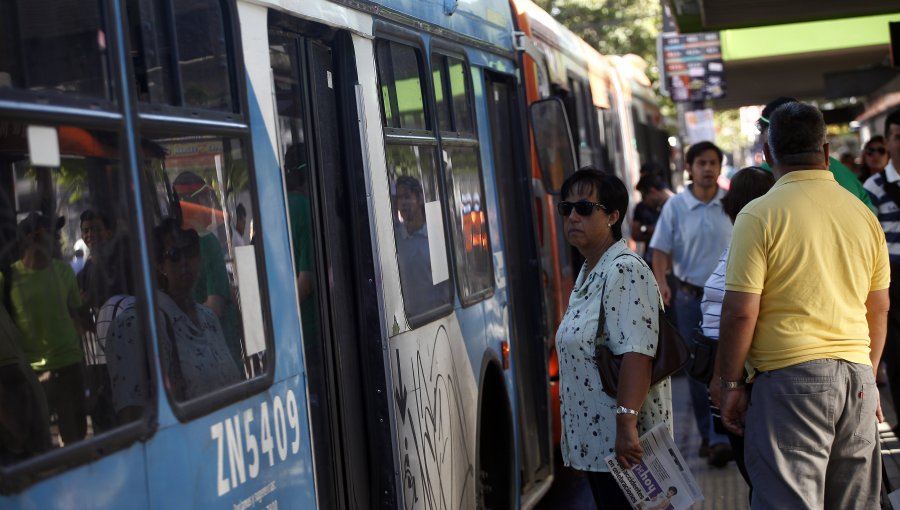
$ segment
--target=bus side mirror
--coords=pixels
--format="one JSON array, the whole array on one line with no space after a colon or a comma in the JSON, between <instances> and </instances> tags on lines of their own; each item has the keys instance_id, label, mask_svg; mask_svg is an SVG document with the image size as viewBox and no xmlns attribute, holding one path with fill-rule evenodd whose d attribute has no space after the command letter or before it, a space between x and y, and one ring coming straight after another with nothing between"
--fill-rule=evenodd
<instances>
[{"instance_id":1,"label":"bus side mirror","mask_svg":"<svg viewBox=\"0 0 900 510\"><path fill-rule=\"evenodd\" d=\"M558 193L564 180L575 172L576 168L575 149L564 105L560 98L552 97L532 103L529 110L533 137L539 166L545 185L550 193Z\"/></svg>"}]
</instances>

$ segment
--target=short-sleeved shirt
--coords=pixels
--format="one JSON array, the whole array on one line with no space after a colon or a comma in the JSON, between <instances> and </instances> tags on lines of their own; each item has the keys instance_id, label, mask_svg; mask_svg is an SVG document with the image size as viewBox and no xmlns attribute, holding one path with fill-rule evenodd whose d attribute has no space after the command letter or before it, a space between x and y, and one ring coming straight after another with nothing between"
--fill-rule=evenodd
<instances>
[{"instance_id":1,"label":"short-sleeved shirt","mask_svg":"<svg viewBox=\"0 0 900 510\"><path fill-rule=\"evenodd\" d=\"M726 273L726 291L760 294L760 309L748 358L751 367L759 371L774 370L816 359L831 358L869 365L869 335L865 303L870 292L889 288L890 274L887 247L880 224L863 203L837 183L831 173L825 170L802 170L791 172L781 177L767 194L744 207L737 217Z\"/></svg>"},{"instance_id":2,"label":"short-sleeved shirt","mask_svg":"<svg viewBox=\"0 0 900 510\"><path fill-rule=\"evenodd\" d=\"M195 304L198 321L196 325L167 294L158 291L157 300L160 317L160 355L167 361L163 365L165 371L176 358L172 350L177 348L177 357L184 386L184 396L188 400L241 381L241 374L229 351L218 319L210 309L200 304ZM144 361L144 337L133 302L121 311L111 325L107 339L107 357L112 385L114 406L117 411L130 406L142 406L146 403L148 378ZM170 376L169 381L174 384Z\"/></svg>"},{"instance_id":3,"label":"short-sleeved shirt","mask_svg":"<svg viewBox=\"0 0 900 510\"><path fill-rule=\"evenodd\" d=\"M193 296L196 302L204 303L209 296L220 296L224 301L224 314L220 320L230 352L237 363L241 363L242 353L239 311L232 296L230 281L225 263L225 256L216 234L205 232L199 235L201 265L199 278L194 288Z\"/></svg>"},{"instance_id":4,"label":"short-sleeved shirt","mask_svg":"<svg viewBox=\"0 0 900 510\"><path fill-rule=\"evenodd\" d=\"M703 296L700 305L702 316L701 328L705 337L718 340L719 336L722 305L724 299L725 287L725 274L729 249L727 248L722 254L713 272L707 280L704 286Z\"/></svg>"},{"instance_id":5,"label":"short-sleeved shirt","mask_svg":"<svg viewBox=\"0 0 900 510\"><path fill-rule=\"evenodd\" d=\"M884 169L884 179L880 171L866 180L864 186L877 210L878 219L881 224L887 240L890 260L895 263L900 261L900 206L891 197L886 190L888 183L900 183L900 175L891 161Z\"/></svg>"},{"instance_id":6,"label":"short-sleeved shirt","mask_svg":"<svg viewBox=\"0 0 900 510\"><path fill-rule=\"evenodd\" d=\"M295 276L301 272L315 272L315 264L309 199L301 193L292 190L288 195L288 209L290 220L291 239L294 258ZM317 293L313 291L300 305L301 317L305 343L319 343L319 318Z\"/></svg>"},{"instance_id":7,"label":"short-sleeved shirt","mask_svg":"<svg viewBox=\"0 0 900 510\"><path fill-rule=\"evenodd\" d=\"M80 362L82 358L81 338L75 327L70 311L79 309L82 305L74 271L64 262L53 259L46 268L35 270L26 268L21 259L11 265L12 282L10 294L15 322L22 334L23 343L22 348L27 360L35 370L55 370Z\"/></svg>"},{"instance_id":8,"label":"short-sleeved shirt","mask_svg":"<svg viewBox=\"0 0 900 510\"><path fill-rule=\"evenodd\" d=\"M604 342L616 356L632 351L655 357L658 338L659 291L651 271L641 260L625 253L629 251L623 240L619 241L607 250L593 269L582 267L571 294L568 308L557 332L556 345L559 362L561 411L563 430L561 448L565 464L579 470L603 472L609 471L603 459L614 451L616 430L615 400L602 391L602 384L594 358L598 342ZM659 423L665 423L672 434L672 407L670 382L668 378L651 387L639 412L638 429L640 435ZM598 340L598 324L604 280L606 284L603 300L606 323Z\"/></svg>"},{"instance_id":9,"label":"short-sleeved shirt","mask_svg":"<svg viewBox=\"0 0 900 510\"><path fill-rule=\"evenodd\" d=\"M859 199L874 213L877 213L876 207L869 194L857 177L850 169L834 157L829 156L829 170L833 175L837 183ZM763 163L760 167L772 171L767 163Z\"/></svg>"},{"instance_id":10,"label":"short-sleeved shirt","mask_svg":"<svg viewBox=\"0 0 900 510\"><path fill-rule=\"evenodd\" d=\"M725 192L720 188L712 199L707 204L696 198L690 187L665 202L649 246L653 249L670 254L672 258L674 277L701 288L713 270L721 253L728 245L731 238L732 224L722 208L721 200Z\"/></svg>"}]
</instances>

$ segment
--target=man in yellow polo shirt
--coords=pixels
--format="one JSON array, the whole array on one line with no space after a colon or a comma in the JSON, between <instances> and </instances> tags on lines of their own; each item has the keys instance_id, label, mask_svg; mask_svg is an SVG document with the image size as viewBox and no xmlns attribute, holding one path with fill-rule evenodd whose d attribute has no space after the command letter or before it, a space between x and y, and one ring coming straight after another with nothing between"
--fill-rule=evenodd
<instances>
[{"instance_id":1,"label":"man in yellow polo shirt","mask_svg":"<svg viewBox=\"0 0 900 510\"><path fill-rule=\"evenodd\" d=\"M721 373L723 423L735 433L745 435L746 463L753 490L752 508L822 509L878 508L881 482L881 464L876 423L882 419L873 367L877 365L885 342L890 272L885 237L876 218L860 200L842 188L828 170L828 148L822 114L810 105L792 101L778 108L771 117L765 154L778 180L769 193L746 206L735 222L726 276L719 353ZM751 405L742 378L745 362L754 380Z\"/></svg>"}]
</instances>

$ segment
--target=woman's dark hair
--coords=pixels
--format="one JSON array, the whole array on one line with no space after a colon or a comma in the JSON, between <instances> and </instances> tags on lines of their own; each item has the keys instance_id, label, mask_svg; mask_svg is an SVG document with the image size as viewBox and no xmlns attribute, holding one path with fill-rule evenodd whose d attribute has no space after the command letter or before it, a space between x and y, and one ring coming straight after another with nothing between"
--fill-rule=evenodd
<instances>
[{"instance_id":1,"label":"woman's dark hair","mask_svg":"<svg viewBox=\"0 0 900 510\"><path fill-rule=\"evenodd\" d=\"M868 148L872 143L877 143L886 144L884 136L880 135L874 135L865 143L863 148L864 150Z\"/></svg>"},{"instance_id":2,"label":"woman's dark hair","mask_svg":"<svg viewBox=\"0 0 900 510\"><path fill-rule=\"evenodd\" d=\"M625 220L628 204L628 192L625 185L618 177L603 172L591 166L587 166L580 169L567 178L563 183L560 190L560 197L564 200L573 192L589 193L596 190L599 203L605 206L607 214L615 211L619 211L619 218L612 226L613 237L617 240L622 239L622 224Z\"/></svg>"},{"instance_id":3,"label":"woman's dark hair","mask_svg":"<svg viewBox=\"0 0 900 510\"><path fill-rule=\"evenodd\" d=\"M717 154L720 165L723 162L724 158L722 150L712 142L708 141L702 141L690 146L685 156L685 161L689 167L699 155L709 150L713 150Z\"/></svg>"},{"instance_id":4,"label":"woman's dark hair","mask_svg":"<svg viewBox=\"0 0 900 510\"><path fill-rule=\"evenodd\" d=\"M775 182L774 174L760 167L752 166L741 169L732 177L729 190L721 200L724 212L728 215L733 223L741 210L750 202L766 194Z\"/></svg>"},{"instance_id":5,"label":"woman's dark hair","mask_svg":"<svg viewBox=\"0 0 900 510\"><path fill-rule=\"evenodd\" d=\"M199 244L199 235L194 229L183 229L180 224L175 218L167 217L160 222L153 230L154 252L156 263L162 262L165 251L165 240L167 236L170 236L179 244L185 245L190 244Z\"/></svg>"}]
</instances>

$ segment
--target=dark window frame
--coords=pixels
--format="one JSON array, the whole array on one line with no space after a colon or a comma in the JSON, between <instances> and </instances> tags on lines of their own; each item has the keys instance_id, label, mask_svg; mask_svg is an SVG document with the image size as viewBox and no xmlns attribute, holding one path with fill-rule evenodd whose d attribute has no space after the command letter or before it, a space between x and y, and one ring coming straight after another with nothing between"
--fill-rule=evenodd
<instances>
[{"instance_id":1,"label":"dark window frame","mask_svg":"<svg viewBox=\"0 0 900 510\"><path fill-rule=\"evenodd\" d=\"M101 0L99 11L107 45L107 57L106 62L110 67L108 74L109 80L107 84L109 99L99 97L81 96L54 90L47 90L37 91L8 87L0 88L0 107L5 106L15 110L17 103L28 103L44 105L48 107L57 107L109 112L114 114L122 111L121 94L117 87L119 63L118 58L118 41L115 32L115 24L109 4Z\"/></svg>"},{"instance_id":2,"label":"dark window frame","mask_svg":"<svg viewBox=\"0 0 900 510\"><path fill-rule=\"evenodd\" d=\"M172 53L167 64L171 66L173 93L178 104L153 103L136 99L137 109L140 114L152 114L176 117L188 117L193 119L232 122L246 121L245 117L248 112L245 87L240 70L244 70L238 17L234 0L210 0L220 6L221 10L226 60L228 64L228 76L232 107L231 111L208 109L184 105L184 84L180 67L177 30L173 7L174 0L161 0L166 17L165 22L169 24L168 37ZM129 19L126 23L126 31L133 25ZM134 75L133 62L129 62L132 77ZM143 20L133 20L139 24ZM127 17L127 12L122 14Z\"/></svg>"},{"instance_id":3,"label":"dark window frame","mask_svg":"<svg viewBox=\"0 0 900 510\"><path fill-rule=\"evenodd\" d=\"M176 417L182 422L188 422L263 391L273 385L277 354L275 347L267 274L266 259L261 242L254 246L258 272L257 276L266 345L266 365L262 374L214 392L186 401L177 401L170 392L166 392L166 397ZM253 217L260 218L260 200L254 167L253 146L249 124L241 122L222 122L219 116L204 110L205 119L199 119L189 110L178 108L169 111L183 115L161 115L140 111L137 117L137 133L170 134L174 136L199 135L238 139L241 143L244 158L247 162L248 180L247 190L254 199L252 205ZM148 174L140 169L145 188L143 196L145 207L153 207L146 201L154 199L152 183L147 182ZM236 61L231 73L236 74L238 69L243 69L242 52L238 43L231 57ZM242 84L236 91L240 99L240 111L249 111L247 92ZM234 2L228 1L229 12L223 12L224 23L237 19ZM262 239L264 235L264 226L258 223L255 227L257 238ZM147 233L152 232L153 225L146 224ZM162 332L162 325L157 324L157 330ZM150 221L150 215L145 215L145 221ZM232 24L232 29L237 30L236 26Z\"/></svg>"},{"instance_id":4,"label":"dark window frame","mask_svg":"<svg viewBox=\"0 0 900 510\"><path fill-rule=\"evenodd\" d=\"M384 42L403 45L413 48L416 52L425 111L426 123L432 129L426 130L405 129L387 126L386 119L382 118L385 146L392 145L405 146L434 147L434 164L438 186L436 193L442 204L442 218L449 275L448 284L455 287L456 278L451 247L452 239L449 226L449 216L445 175L441 158L439 132L436 125L434 94L433 84L431 80L430 54L420 34L381 20L376 20L374 33L377 56L378 45ZM415 329L453 312L455 291L451 288L450 298L448 302L429 311L413 316L407 312L404 298L404 309L410 328ZM378 83L379 99L382 95L378 63L376 56L376 75L379 79ZM402 294L403 282L400 283Z\"/></svg>"},{"instance_id":5,"label":"dark window frame","mask_svg":"<svg viewBox=\"0 0 900 510\"><path fill-rule=\"evenodd\" d=\"M481 147L478 130L472 67L465 53L461 48L439 41L433 41L429 61L434 62L436 56L440 58L441 71L439 75L443 81L444 93L447 99L451 116L452 131L439 131L439 149L442 156L445 148L473 148L476 155L478 176L482 201L482 210L487 218L485 187L484 188L484 164L482 160ZM458 257L457 243L465 240L457 238L455 219L450 218L453 264L458 298L465 309L494 295L496 284L494 274L493 252L489 225L490 221L485 221L485 233L488 243L488 265L490 269L490 283L488 287L466 295L461 284L467 265ZM452 99L449 72L451 58L461 62L464 72L464 83L466 100L472 123L472 133L458 130L456 106ZM453 172L447 170L441 157L441 170L447 193L447 200L453 203L447 215L460 213L453 191ZM434 112L438 111L436 104L436 96L432 95L435 102ZM433 62L430 69L434 69Z\"/></svg>"}]
</instances>

